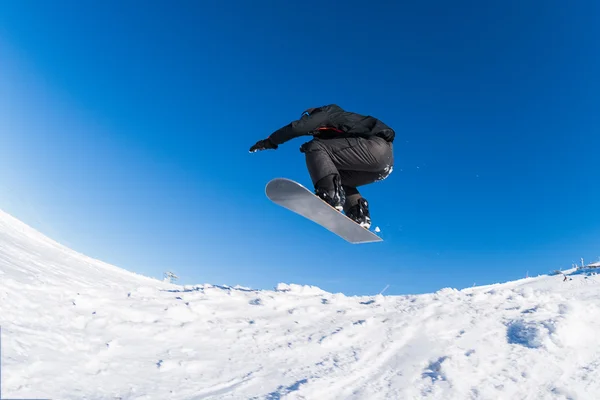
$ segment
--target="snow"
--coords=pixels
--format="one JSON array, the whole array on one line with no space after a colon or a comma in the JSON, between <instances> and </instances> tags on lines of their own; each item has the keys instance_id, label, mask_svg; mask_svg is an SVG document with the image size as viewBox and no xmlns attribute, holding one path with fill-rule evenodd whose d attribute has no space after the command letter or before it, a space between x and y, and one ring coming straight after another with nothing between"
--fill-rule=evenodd
<instances>
[{"instance_id":1,"label":"snow","mask_svg":"<svg viewBox=\"0 0 600 400\"><path fill-rule=\"evenodd\" d=\"M559 274L460 290L445 288L430 294L397 296L349 296L325 291L317 287L282 283L272 290L202 284L182 286L138 275L81 255L57 243L0 211L0 321L2 343L1 398L101 399L401 399L595 399L600 388L600 304L599 279L592 270L572 269Z\"/></svg>"},{"instance_id":2,"label":"snow","mask_svg":"<svg viewBox=\"0 0 600 400\"><path fill-rule=\"evenodd\" d=\"M600 267L600 261L598 262L592 263L587 265L587 267L594 268Z\"/></svg>"}]
</instances>

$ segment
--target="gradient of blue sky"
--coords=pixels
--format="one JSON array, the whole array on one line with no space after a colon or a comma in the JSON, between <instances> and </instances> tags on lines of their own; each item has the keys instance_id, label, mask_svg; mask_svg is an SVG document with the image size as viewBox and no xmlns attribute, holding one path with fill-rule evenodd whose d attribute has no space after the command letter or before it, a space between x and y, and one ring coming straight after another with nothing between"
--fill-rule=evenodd
<instances>
[{"instance_id":1,"label":"gradient of blue sky","mask_svg":"<svg viewBox=\"0 0 600 400\"><path fill-rule=\"evenodd\" d=\"M93 4L74 1L1 3L0 12L0 207L76 250L133 271L159 277L169 268L181 276L181 283L237 284L269 289L279 282L310 284L349 294L373 294L390 284L386 294L415 293L509 280L568 266L582 257L595 261L600 254L599 151L600 50L597 2L544 2L542 6L517 2L343 2L191 2L125 2L112 0ZM383 243L351 246L317 226L271 204L264 196L264 186L271 177L284 176L310 184L299 147L307 138L294 139L274 151L248 154L248 148L311 106L335 102L347 109L379 117L397 130L395 173L386 181L362 190L371 203L374 223L382 229Z\"/></svg>"}]
</instances>

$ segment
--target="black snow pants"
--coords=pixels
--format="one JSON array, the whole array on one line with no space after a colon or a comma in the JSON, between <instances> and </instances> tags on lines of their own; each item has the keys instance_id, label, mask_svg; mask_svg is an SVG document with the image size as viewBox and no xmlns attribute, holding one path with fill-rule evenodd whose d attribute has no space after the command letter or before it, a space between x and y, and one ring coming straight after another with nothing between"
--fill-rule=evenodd
<instances>
[{"instance_id":1,"label":"black snow pants","mask_svg":"<svg viewBox=\"0 0 600 400\"><path fill-rule=\"evenodd\" d=\"M346 195L345 211L355 205L361 197L357 187L373 183L387 178L392 171L394 163L393 150L393 144L378 136L368 138L356 137L324 139L316 138L302 145L300 151L305 154L307 168L314 186L316 187L322 182L332 182L335 175L339 176Z\"/></svg>"}]
</instances>

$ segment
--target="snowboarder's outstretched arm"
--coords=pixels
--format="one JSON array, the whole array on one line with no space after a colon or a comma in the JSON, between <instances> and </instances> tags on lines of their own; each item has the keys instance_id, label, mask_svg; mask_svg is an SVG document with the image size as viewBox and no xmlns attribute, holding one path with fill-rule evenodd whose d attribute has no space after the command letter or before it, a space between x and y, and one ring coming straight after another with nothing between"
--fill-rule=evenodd
<instances>
[{"instance_id":1,"label":"snowboarder's outstretched arm","mask_svg":"<svg viewBox=\"0 0 600 400\"><path fill-rule=\"evenodd\" d=\"M328 118L327 112L316 112L309 115L305 114L299 119L294 121L272 133L268 138L259 141L250 148L250 152L268 149L277 149L278 145L282 144L294 138L305 135L309 135L319 127L326 125Z\"/></svg>"}]
</instances>

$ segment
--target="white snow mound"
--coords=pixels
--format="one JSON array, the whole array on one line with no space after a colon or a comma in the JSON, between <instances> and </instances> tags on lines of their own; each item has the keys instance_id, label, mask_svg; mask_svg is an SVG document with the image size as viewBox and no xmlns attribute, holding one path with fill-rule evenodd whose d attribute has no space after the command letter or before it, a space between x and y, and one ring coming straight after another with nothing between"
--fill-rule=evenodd
<instances>
[{"instance_id":1,"label":"white snow mound","mask_svg":"<svg viewBox=\"0 0 600 400\"><path fill-rule=\"evenodd\" d=\"M281 283L272 291L213 285L176 285L137 275L81 255L53 241L0 211L0 258L1 398L107 399L381 399L594 399L600 390L600 288L593 270L569 270L564 275L545 276L462 290L447 288L426 295L356 297L329 293L316 287Z\"/></svg>"}]
</instances>

